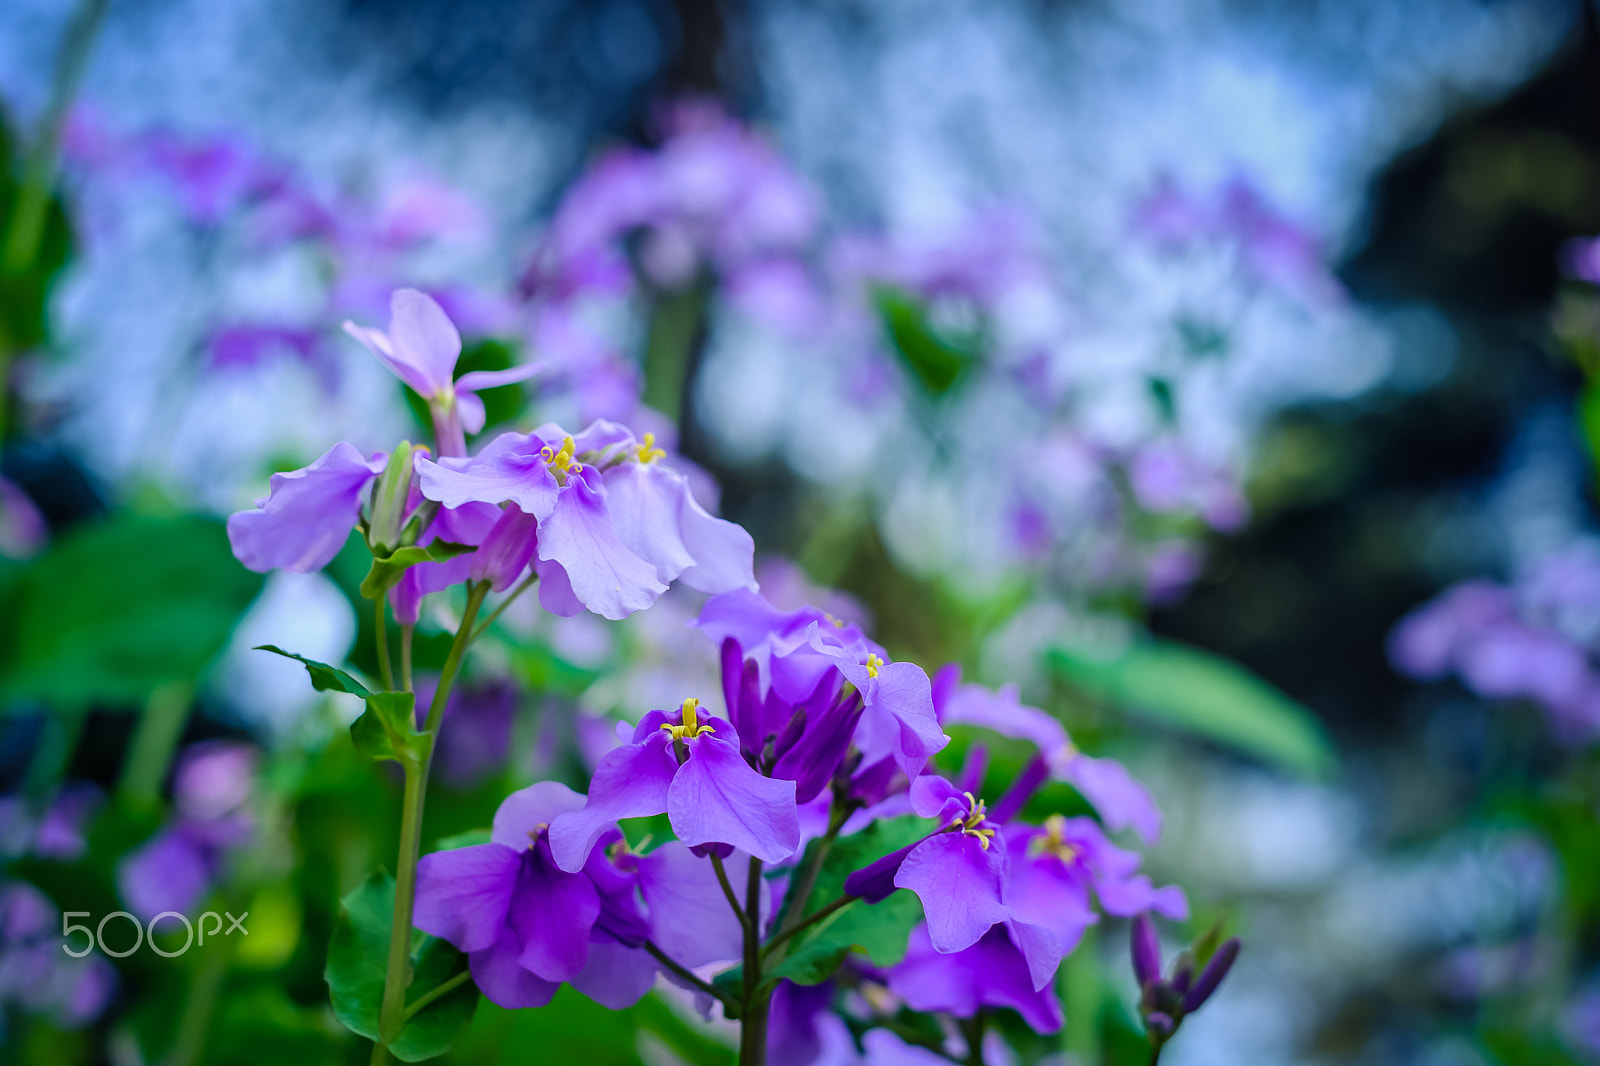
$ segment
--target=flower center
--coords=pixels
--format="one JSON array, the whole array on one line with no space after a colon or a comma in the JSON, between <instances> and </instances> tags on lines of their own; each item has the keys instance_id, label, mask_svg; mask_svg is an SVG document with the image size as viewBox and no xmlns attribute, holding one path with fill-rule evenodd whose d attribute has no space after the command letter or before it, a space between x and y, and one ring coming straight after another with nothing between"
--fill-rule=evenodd
<instances>
[{"instance_id":1,"label":"flower center","mask_svg":"<svg viewBox=\"0 0 1600 1066\"><path fill-rule=\"evenodd\" d=\"M885 660L874 653L867 657L865 664L869 677L874 678L878 678L880 668L886 664Z\"/></svg>"},{"instance_id":2,"label":"flower center","mask_svg":"<svg viewBox=\"0 0 1600 1066\"><path fill-rule=\"evenodd\" d=\"M684 701L681 708L681 724L662 723L661 729L669 732L674 739L692 738L702 733L715 733L714 729L708 725L701 725L698 721L697 712L699 700L695 698L689 698Z\"/></svg>"},{"instance_id":3,"label":"flower center","mask_svg":"<svg viewBox=\"0 0 1600 1066\"><path fill-rule=\"evenodd\" d=\"M956 822L954 827L959 829L960 833L976 836L985 851L989 849L995 829L986 825L986 807L983 801L976 799L970 791L964 794L968 804L968 814Z\"/></svg>"},{"instance_id":4,"label":"flower center","mask_svg":"<svg viewBox=\"0 0 1600 1066\"><path fill-rule=\"evenodd\" d=\"M665 457L666 454L664 450L655 446L655 435L650 432L646 432L643 437L642 443L635 449L638 461L642 464L647 464Z\"/></svg>"},{"instance_id":5,"label":"flower center","mask_svg":"<svg viewBox=\"0 0 1600 1066\"><path fill-rule=\"evenodd\" d=\"M1049 853L1064 862L1069 862L1075 859L1079 852L1078 846L1064 838L1065 818L1059 814L1052 814L1044 822L1045 835L1034 837L1029 844L1029 855L1034 857Z\"/></svg>"},{"instance_id":6,"label":"flower center","mask_svg":"<svg viewBox=\"0 0 1600 1066\"><path fill-rule=\"evenodd\" d=\"M566 436L559 451L547 445L541 449L540 455L560 484L565 486L567 473L578 473L582 471L582 465L575 457L575 442L571 436Z\"/></svg>"}]
</instances>

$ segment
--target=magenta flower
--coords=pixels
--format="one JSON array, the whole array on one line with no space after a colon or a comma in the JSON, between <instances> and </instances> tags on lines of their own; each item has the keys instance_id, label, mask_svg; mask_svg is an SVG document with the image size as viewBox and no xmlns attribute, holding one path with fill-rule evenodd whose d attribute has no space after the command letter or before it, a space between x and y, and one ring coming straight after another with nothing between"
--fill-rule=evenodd
<instances>
[{"instance_id":1,"label":"magenta flower","mask_svg":"<svg viewBox=\"0 0 1600 1066\"><path fill-rule=\"evenodd\" d=\"M271 476L269 496L259 499L254 510L237 512L228 518L227 529L234 554L246 567L259 573L281 568L301 573L317 572L337 555L360 517L363 500L372 481L383 472L387 461L382 452L365 459L351 444L340 442L308 467Z\"/></svg>"},{"instance_id":2,"label":"magenta flower","mask_svg":"<svg viewBox=\"0 0 1600 1066\"><path fill-rule=\"evenodd\" d=\"M577 982L589 961L591 933L602 911L599 895L586 874L561 870L552 858L546 829L554 818L583 807L583 797L558 783L544 781L510 794L497 810L490 843L428 854L419 863L414 925L467 951L474 981L489 999L506 1008L543 1006L563 981Z\"/></svg>"},{"instance_id":3,"label":"magenta flower","mask_svg":"<svg viewBox=\"0 0 1600 1066\"><path fill-rule=\"evenodd\" d=\"M728 845L772 863L792 856L798 845L799 829L794 782L763 777L740 756L738 735L726 719L700 716L697 700L689 699L676 714L655 710L646 714L635 729L632 742L612 750L598 762L585 808L557 817L550 827L551 850L562 870L580 870L606 827L620 819L667 813L677 839L692 847L713 844Z\"/></svg>"},{"instance_id":4,"label":"magenta flower","mask_svg":"<svg viewBox=\"0 0 1600 1066\"><path fill-rule=\"evenodd\" d=\"M1001 734L1031 741L1047 763L1051 777L1072 784L1096 809L1112 831L1132 826L1147 843L1154 843L1160 836L1163 818L1150 793L1116 760L1085 756L1074 747L1061 723L1041 710L1020 704L1016 685L1008 685L996 692L975 684L959 684L959 668L952 664L939 672L938 690L949 694L938 703L942 723L980 726Z\"/></svg>"},{"instance_id":5,"label":"magenta flower","mask_svg":"<svg viewBox=\"0 0 1600 1066\"><path fill-rule=\"evenodd\" d=\"M521 381L538 372L538 365L525 365L498 371L472 371L456 379L453 373L462 348L459 332L435 300L415 289L397 289L391 296L391 323L387 333L345 322L345 331L368 347L395 375L427 401L434 420L435 435L441 455L465 456L465 434L482 431L487 414L477 391Z\"/></svg>"},{"instance_id":6,"label":"magenta flower","mask_svg":"<svg viewBox=\"0 0 1600 1066\"><path fill-rule=\"evenodd\" d=\"M939 949L929 924L912 929L906 959L887 971L888 988L915 1010L947 1013L961 1018L971 1017L984 1007L1014 1008L1036 1032L1049 1033L1059 1030L1063 1021L1058 997L1052 987L1036 988L1024 958L1003 927L995 927L962 950L951 953Z\"/></svg>"}]
</instances>

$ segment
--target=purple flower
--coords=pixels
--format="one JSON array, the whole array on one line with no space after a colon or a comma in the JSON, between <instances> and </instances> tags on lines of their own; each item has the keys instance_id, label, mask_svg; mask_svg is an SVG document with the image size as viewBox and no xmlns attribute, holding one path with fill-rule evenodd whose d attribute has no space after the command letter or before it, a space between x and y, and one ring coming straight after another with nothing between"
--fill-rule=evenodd
<instances>
[{"instance_id":1,"label":"purple flower","mask_svg":"<svg viewBox=\"0 0 1600 1066\"><path fill-rule=\"evenodd\" d=\"M345 331L364 344L393 372L428 403L434 421L435 435L441 455L465 456L465 433L478 433L484 426L487 414L477 391L527 379L538 371L537 365L526 365L499 371L472 371L455 380L454 370L461 351L461 339L456 327L434 299L414 289L397 289L391 296L391 323L387 333L345 322Z\"/></svg>"},{"instance_id":2,"label":"purple flower","mask_svg":"<svg viewBox=\"0 0 1600 1066\"><path fill-rule=\"evenodd\" d=\"M691 968L738 959L742 952L742 929L727 902L711 864L680 841L668 841L637 860L639 890L649 911L650 938L663 952L681 964ZM749 856L737 851L723 860L731 883L741 888L747 883ZM761 880L758 908L763 919L770 915L772 901L768 882Z\"/></svg>"},{"instance_id":3,"label":"purple flower","mask_svg":"<svg viewBox=\"0 0 1600 1066\"><path fill-rule=\"evenodd\" d=\"M555 818L583 807L583 797L558 783L542 782L510 794L497 810L490 843L428 854L419 863L414 925L467 951L474 981L489 999L506 1008L541 1006L548 1002L561 982L570 982L582 992L591 981L604 998L615 999L610 965L591 966L591 936L602 911L601 896L587 873L559 869L551 855L547 828ZM608 950L605 963L626 961Z\"/></svg>"},{"instance_id":4,"label":"purple flower","mask_svg":"<svg viewBox=\"0 0 1600 1066\"><path fill-rule=\"evenodd\" d=\"M1061 723L1041 710L1020 704L1016 685L1007 685L995 693L977 684L959 684L959 667L952 665L940 671L941 691L949 691L948 698L940 701L939 713L942 723L980 726L1001 734L1031 741L1048 764L1052 778L1072 784L1096 809L1112 831L1132 826L1147 843L1153 843L1161 836L1162 816L1149 792L1116 760L1089 757L1076 750Z\"/></svg>"},{"instance_id":5,"label":"purple flower","mask_svg":"<svg viewBox=\"0 0 1600 1066\"><path fill-rule=\"evenodd\" d=\"M676 837L689 847L723 843L772 863L792 856L798 845L799 829L794 782L763 777L740 756L738 734L726 719L698 716L698 701L690 698L676 715L657 710L646 714L635 729L632 742L606 753L595 770L586 807L558 818L551 824L551 848L557 862L567 871L581 868L605 828L620 819L667 813Z\"/></svg>"},{"instance_id":6,"label":"purple flower","mask_svg":"<svg viewBox=\"0 0 1600 1066\"><path fill-rule=\"evenodd\" d=\"M46 521L30 497L10 480L0 477L0 556L13 559L25 559L39 552L48 540L49 530Z\"/></svg>"},{"instance_id":7,"label":"purple flower","mask_svg":"<svg viewBox=\"0 0 1600 1066\"><path fill-rule=\"evenodd\" d=\"M892 756L910 777L920 773L929 758L948 743L934 712L931 684L925 672L912 662L890 662L883 648L867 639L858 627L840 621L811 606L788 612L776 610L758 594L740 589L708 600L696 624L719 646L731 638L757 669L758 694L765 700L772 692L791 707L800 707L839 678L853 686L862 698L861 718L853 739L867 766Z\"/></svg>"},{"instance_id":8,"label":"purple flower","mask_svg":"<svg viewBox=\"0 0 1600 1066\"><path fill-rule=\"evenodd\" d=\"M76 1029L95 1021L108 1005L116 983L116 971L98 951L81 958L67 957L62 950L62 918L50 900L28 883L0 881L0 1007L15 1005L31 1013L46 1015L60 1028ZM80 937L74 936L75 951Z\"/></svg>"},{"instance_id":9,"label":"purple flower","mask_svg":"<svg viewBox=\"0 0 1600 1066\"><path fill-rule=\"evenodd\" d=\"M950 953L938 949L930 925L919 925L912 931L905 960L887 971L888 988L915 1010L944 1012L961 1018L973 1017L983 1006L1015 1009L1029 1026L1040 1033L1059 1031L1063 1021L1058 998L1052 987L1036 988L1030 976L1028 965L1004 927L993 928L962 950Z\"/></svg>"},{"instance_id":10,"label":"purple flower","mask_svg":"<svg viewBox=\"0 0 1600 1066\"><path fill-rule=\"evenodd\" d=\"M1026 959L1036 988L1044 988L1053 977L1062 958L1073 950L1085 929L1098 920L1090 903L1091 890L1105 912L1122 918L1153 911L1175 921L1188 918L1188 904L1182 890L1173 885L1156 889L1147 876L1137 873L1141 860L1138 854L1113 845L1092 818L1051 815L1041 827L1012 822L1002 831L1010 861L1005 901L1011 913L1011 935Z\"/></svg>"},{"instance_id":11,"label":"purple flower","mask_svg":"<svg viewBox=\"0 0 1600 1066\"><path fill-rule=\"evenodd\" d=\"M280 568L305 574L319 570L335 557L360 518L363 499L370 484L387 466L382 452L365 459L351 444L340 442L308 467L271 476L269 496L259 499L254 510L237 512L228 519L227 528L234 555L248 568L261 573Z\"/></svg>"},{"instance_id":12,"label":"purple flower","mask_svg":"<svg viewBox=\"0 0 1600 1066\"><path fill-rule=\"evenodd\" d=\"M1516 619L1515 601L1507 588L1489 581L1473 581L1457 585L1438 597L1412 611L1398 623L1390 635L1388 645L1390 659L1401 672L1418 679L1440 679L1452 670L1465 643L1491 627Z\"/></svg>"},{"instance_id":13,"label":"purple flower","mask_svg":"<svg viewBox=\"0 0 1600 1066\"><path fill-rule=\"evenodd\" d=\"M517 688L511 681L502 678L479 684L458 684L450 694L436 740L433 767L445 783L456 788L471 787L506 762L519 696ZM436 687L436 679L417 678L415 711L420 729Z\"/></svg>"}]
</instances>

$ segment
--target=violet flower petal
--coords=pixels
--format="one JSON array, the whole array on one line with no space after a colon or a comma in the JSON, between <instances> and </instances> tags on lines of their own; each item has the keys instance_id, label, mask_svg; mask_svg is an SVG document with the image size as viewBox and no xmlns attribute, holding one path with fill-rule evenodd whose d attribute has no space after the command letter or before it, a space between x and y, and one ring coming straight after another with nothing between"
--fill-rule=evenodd
<instances>
[{"instance_id":1,"label":"violet flower petal","mask_svg":"<svg viewBox=\"0 0 1600 1066\"><path fill-rule=\"evenodd\" d=\"M744 760L735 744L720 739L712 733L684 740L691 756L678 770L668 791L668 811L674 832L687 846L724 842L768 862L779 862L793 855L799 844L799 824L794 781L763 777Z\"/></svg>"},{"instance_id":2,"label":"violet flower petal","mask_svg":"<svg viewBox=\"0 0 1600 1066\"><path fill-rule=\"evenodd\" d=\"M549 839L552 853L561 869L571 872L581 871L590 852L604 831L619 819L660 814L669 810L668 793L678 768L667 734L659 733L642 742L615 748L601 759L594 773L586 806L581 810L556 816L549 825Z\"/></svg>"},{"instance_id":3,"label":"violet flower petal","mask_svg":"<svg viewBox=\"0 0 1600 1066\"><path fill-rule=\"evenodd\" d=\"M497 1005L507 1009L538 1007L548 1004L559 987L559 983L542 979L521 966L518 960L521 950L514 932L507 929L491 948L469 953L469 968L475 984L484 995Z\"/></svg>"},{"instance_id":4,"label":"violet flower petal","mask_svg":"<svg viewBox=\"0 0 1600 1066\"><path fill-rule=\"evenodd\" d=\"M322 568L340 551L359 518L363 497L371 480L385 469L385 457L365 458L351 444L340 442L305 469L272 475L269 496L258 502L256 509L238 512L228 517L227 530L234 554L247 568L259 572L281 569L307 574Z\"/></svg>"},{"instance_id":5,"label":"violet flower petal","mask_svg":"<svg viewBox=\"0 0 1600 1066\"><path fill-rule=\"evenodd\" d=\"M574 476L559 495L550 517L541 519L539 530L538 559L561 565L576 596L590 611L614 621L651 606L667 586L657 579L655 568L632 552L619 539L601 495L581 476Z\"/></svg>"},{"instance_id":6,"label":"violet flower petal","mask_svg":"<svg viewBox=\"0 0 1600 1066\"><path fill-rule=\"evenodd\" d=\"M491 948L503 931L522 862L518 852L495 842L424 854L418 865L413 925L470 953Z\"/></svg>"},{"instance_id":7,"label":"violet flower petal","mask_svg":"<svg viewBox=\"0 0 1600 1066\"><path fill-rule=\"evenodd\" d=\"M995 923L1005 920L1010 913L1002 901L1005 863L1004 849L995 845L985 849L977 836L962 832L938 834L923 842L907 856L895 878L896 886L914 891L922 901L932 944L938 952L948 953L961 950L978 941Z\"/></svg>"},{"instance_id":8,"label":"violet flower petal","mask_svg":"<svg viewBox=\"0 0 1600 1066\"><path fill-rule=\"evenodd\" d=\"M590 933L600 913L600 900L591 882L583 874L563 872L550 857L548 843L542 839L525 859L508 915L523 947L517 962L537 976L552 981L568 981L582 971L590 950Z\"/></svg>"}]
</instances>

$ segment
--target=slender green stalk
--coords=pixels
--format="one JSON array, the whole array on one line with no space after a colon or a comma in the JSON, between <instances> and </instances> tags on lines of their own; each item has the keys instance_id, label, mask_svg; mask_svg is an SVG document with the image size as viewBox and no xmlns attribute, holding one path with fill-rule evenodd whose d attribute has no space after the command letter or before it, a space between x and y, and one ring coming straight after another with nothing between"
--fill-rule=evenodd
<instances>
[{"instance_id":1,"label":"slender green stalk","mask_svg":"<svg viewBox=\"0 0 1600 1066\"><path fill-rule=\"evenodd\" d=\"M424 727L430 738L421 754L409 756L403 763L405 774L399 853L396 870L396 895L380 1020L380 1032L371 1061L375 1066L389 1061L387 1048L406 1022L404 995L412 978L410 947L417 867L420 856L421 827L433 747L432 736L436 736L440 722L488 586L482 582L469 587L467 606L443 667Z\"/></svg>"},{"instance_id":2,"label":"slender green stalk","mask_svg":"<svg viewBox=\"0 0 1600 1066\"><path fill-rule=\"evenodd\" d=\"M386 594L380 594L374 601L375 644L381 682L385 691L393 691L394 687L390 653L386 630L387 600Z\"/></svg>"},{"instance_id":3,"label":"slender green stalk","mask_svg":"<svg viewBox=\"0 0 1600 1066\"><path fill-rule=\"evenodd\" d=\"M843 895L796 924L790 925L771 940L762 949L762 957L765 958L781 945L799 933L817 923L822 921L849 904L855 901L860 897Z\"/></svg>"},{"instance_id":4,"label":"slender green stalk","mask_svg":"<svg viewBox=\"0 0 1600 1066\"><path fill-rule=\"evenodd\" d=\"M230 941L225 940L207 944L192 980L179 1022L178 1032L172 1048L162 1062L162 1066L190 1066L200 1060L220 989L226 974L231 953Z\"/></svg>"},{"instance_id":5,"label":"slender green stalk","mask_svg":"<svg viewBox=\"0 0 1600 1066\"><path fill-rule=\"evenodd\" d=\"M470 970L463 970L418 998L406 1007L402 1021L408 1021L423 1009L471 979Z\"/></svg>"},{"instance_id":6,"label":"slender green stalk","mask_svg":"<svg viewBox=\"0 0 1600 1066\"><path fill-rule=\"evenodd\" d=\"M786 914L778 938L767 945L768 950L781 941L802 922L804 908L827 856L844 823L855 808L836 795L830 809L829 826L815 853L805 864L799 875L789 896L795 903L794 907Z\"/></svg>"},{"instance_id":7,"label":"slender green stalk","mask_svg":"<svg viewBox=\"0 0 1600 1066\"><path fill-rule=\"evenodd\" d=\"M737 917L742 927L747 924L744 911L739 902L732 886L721 858L713 853L710 858L719 883L731 908Z\"/></svg>"},{"instance_id":8,"label":"slender green stalk","mask_svg":"<svg viewBox=\"0 0 1600 1066\"><path fill-rule=\"evenodd\" d=\"M644 948L664 966L675 974L701 991L724 1003L725 1007L734 1005L727 995L699 977L681 964L667 955L653 942L645 941Z\"/></svg>"},{"instance_id":9,"label":"slender green stalk","mask_svg":"<svg viewBox=\"0 0 1600 1066\"><path fill-rule=\"evenodd\" d=\"M503 600L496 606L479 626L472 636L472 640L476 641L522 593L533 586L539 580L536 572L530 574Z\"/></svg>"},{"instance_id":10,"label":"slender green stalk","mask_svg":"<svg viewBox=\"0 0 1600 1066\"><path fill-rule=\"evenodd\" d=\"M192 681L177 681L164 684L152 691L139 718L122 768L117 790L119 799L132 807L149 807L156 803L187 721L193 692Z\"/></svg>"},{"instance_id":11,"label":"slender green stalk","mask_svg":"<svg viewBox=\"0 0 1600 1066\"><path fill-rule=\"evenodd\" d=\"M1162 1044L1158 1042L1152 1041L1151 1054L1148 1062L1148 1066L1158 1066L1162 1048Z\"/></svg>"},{"instance_id":12,"label":"slender green stalk","mask_svg":"<svg viewBox=\"0 0 1600 1066\"><path fill-rule=\"evenodd\" d=\"M743 998L741 1018L741 1039L740 1066L765 1066L770 998L761 991L760 896L762 863L752 856L749 863L743 920L744 934Z\"/></svg>"},{"instance_id":13,"label":"slender green stalk","mask_svg":"<svg viewBox=\"0 0 1600 1066\"><path fill-rule=\"evenodd\" d=\"M412 659L414 628L413 624L406 624L401 627L401 673L403 690L409 692L414 691L412 672Z\"/></svg>"},{"instance_id":14,"label":"slender green stalk","mask_svg":"<svg viewBox=\"0 0 1600 1066\"><path fill-rule=\"evenodd\" d=\"M968 1052L964 1066L984 1066L983 1042L987 1019L984 1011L980 1010L972 1018L962 1021L961 1030L968 1046Z\"/></svg>"}]
</instances>

